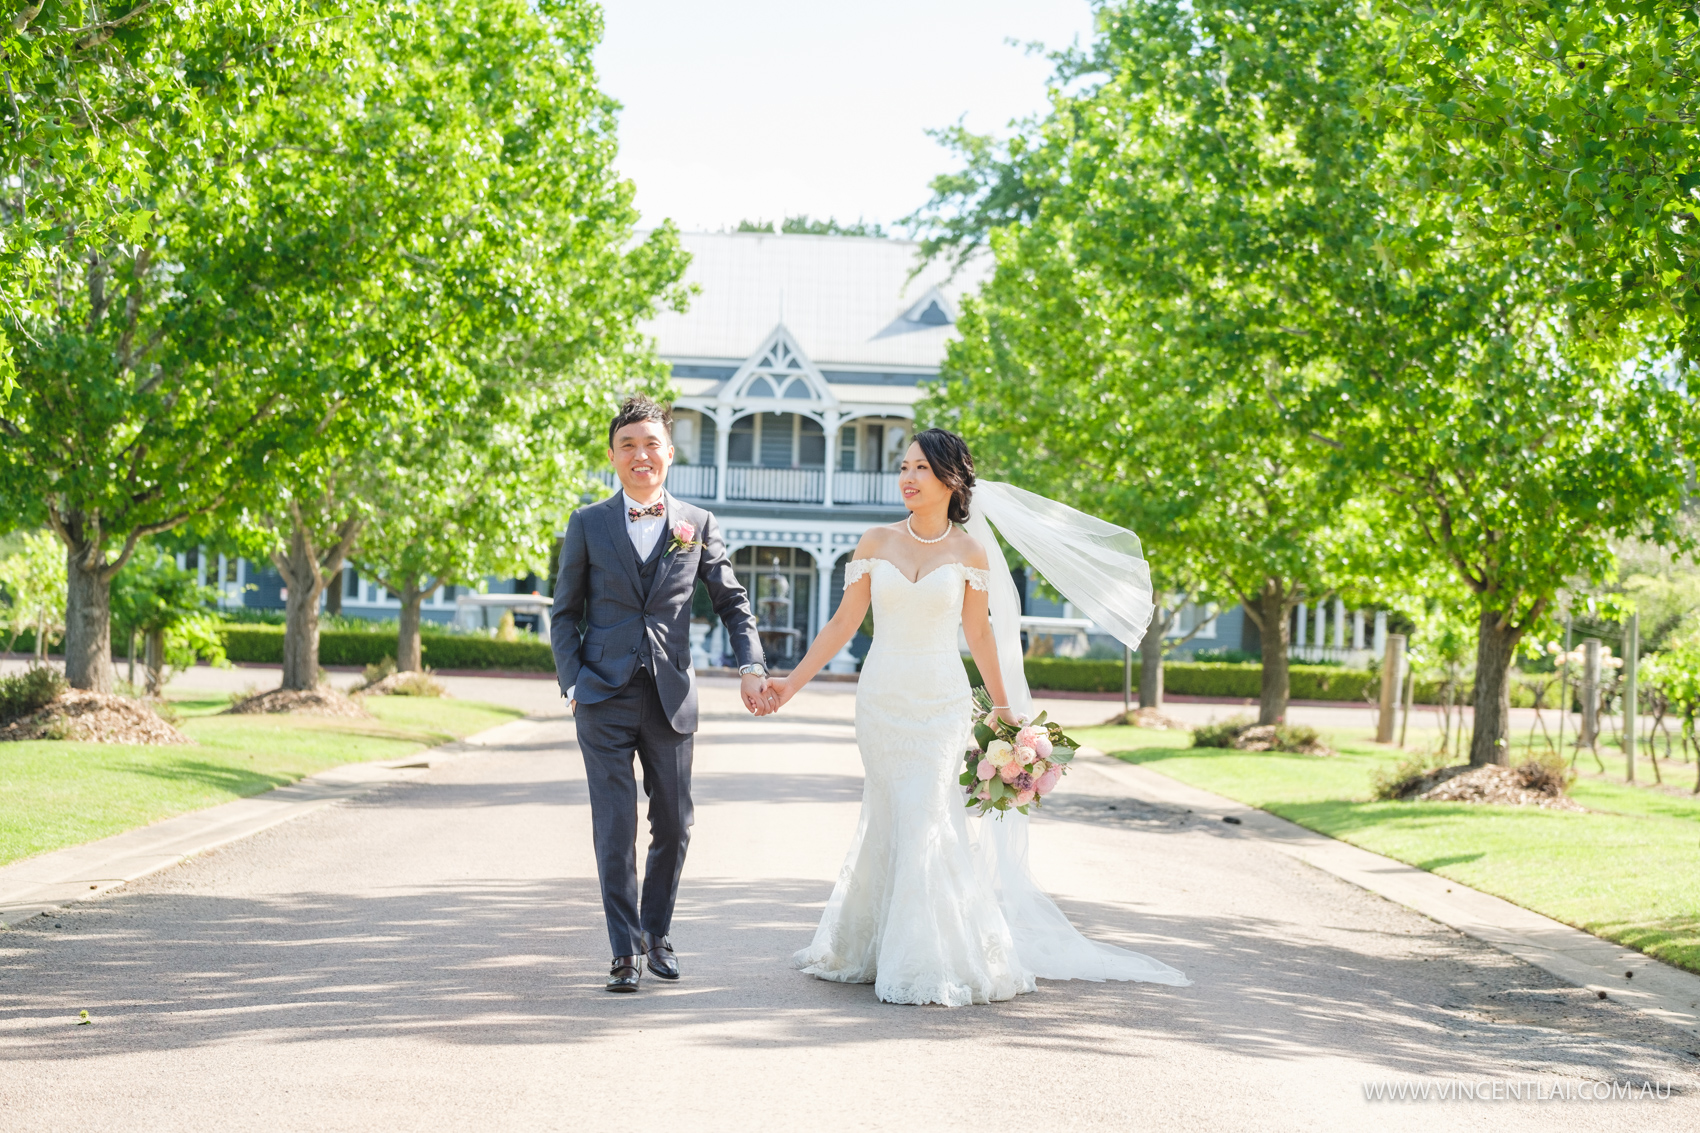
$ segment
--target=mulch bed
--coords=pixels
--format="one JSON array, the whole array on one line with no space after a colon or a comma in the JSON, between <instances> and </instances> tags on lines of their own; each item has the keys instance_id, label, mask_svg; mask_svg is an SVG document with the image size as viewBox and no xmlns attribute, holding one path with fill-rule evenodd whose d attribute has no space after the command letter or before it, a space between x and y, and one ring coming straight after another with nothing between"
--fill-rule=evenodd
<instances>
[{"instance_id":1,"label":"mulch bed","mask_svg":"<svg viewBox=\"0 0 1700 1133\"><path fill-rule=\"evenodd\" d=\"M233 705L228 711L237 714L266 714L287 713L348 718L370 719L371 715L359 703L328 684L307 690L275 689L249 697Z\"/></svg>"},{"instance_id":2,"label":"mulch bed","mask_svg":"<svg viewBox=\"0 0 1700 1133\"><path fill-rule=\"evenodd\" d=\"M1495 765L1476 767L1465 765L1441 768L1405 781L1394 789L1394 797L1411 800L1537 807L1556 810L1583 811L1583 807L1565 794L1562 776L1532 761L1515 768Z\"/></svg>"},{"instance_id":3,"label":"mulch bed","mask_svg":"<svg viewBox=\"0 0 1700 1133\"><path fill-rule=\"evenodd\" d=\"M354 690L357 696L378 696L391 695L449 697L447 691L430 675L417 672L397 672L389 675L371 684Z\"/></svg>"},{"instance_id":4,"label":"mulch bed","mask_svg":"<svg viewBox=\"0 0 1700 1133\"><path fill-rule=\"evenodd\" d=\"M1254 725L1239 733L1231 742L1230 746L1237 750L1257 752L1276 750L1299 754L1331 756L1338 754L1318 739L1284 746L1276 725Z\"/></svg>"},{"instance_id":5,"label":"mulch bed","mask_svg":"<svg viewBox=\"0 0 1700 1133\"><path fill-rule=\"evenodd\" d=\"M62 693L45 707L0 729L0 742L50 739L55 740L120 744L187 744L191 741L144 702L115 695L73 689Z\"/></svg>"},{"instance_id":6,"label":"mulch bed","mask_svg":"<svg viewBox=\"0 0 1700 1133\"><path fill-rule=\"evenodd\" d=\"M1157 709L1142 707L1127 713L1118 713L1105 722L1104 726L1133 726L1153 730L1189 730L1189 725L1172 717L1167 716Z\"/></svg>"}]
</instances>

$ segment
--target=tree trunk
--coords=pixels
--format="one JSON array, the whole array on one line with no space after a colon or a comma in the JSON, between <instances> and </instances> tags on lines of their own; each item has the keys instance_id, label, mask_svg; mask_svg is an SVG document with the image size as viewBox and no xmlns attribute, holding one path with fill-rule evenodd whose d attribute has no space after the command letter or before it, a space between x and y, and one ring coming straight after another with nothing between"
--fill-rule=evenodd
<instances>
[{"instance_id":1,"label":"tree trunk","mask_svg":"<svg viewBox=\"0 0 1700 1133\"><path fill-rule=\"evenodd\" d=\"M1522 632L1521 628L1507 625L1502 628L1503 613L1484 607L1480 616L1476 673L1473 700L1473 732L1470 750L1470 765L1508 764L1510 667Z\"/></svg>"},{"instance_id":2,"label":"tree trunk","mask_svg":"<svg viewBox=\"0 0 1700 1133\"><path fill-rule=\"evenodd\" d=\"M403 581L399 596L401 604L396 662L397 670L403 672L420 671L422 667L422 654L420 628L421 616L421 605L426 595L417 578L408 575Z\"/></svg>"},{"instance_id":3,"label":"tree trunk","mask_svg":"<svg viewBox=\"0 0 1700 1133\"><path fill-rule=\"evenodd\" d=\"M1259 598L1259 611L1261 618L1261 685L1258 723L1264 725L1283 723L1290 692L1289 656L1290 628L1288 622L1289 607L1284 587L1275 580L1269 580Z\"/></svg>"},{"instance_id":4,"label":"tree trunk","mask_svg":"<svg viewBox=\"0 0 1700 1133\"><path fill-rule=\"evenodd\" d=\"M163 695L165 658L164 653L164 631L160 629L151 629L146 632L145 639L144 665L146 672L146 691L149 696L157 698Z\"/></svg>"},{"instance_id":5,"label":"tree trunk","mask_svg":"<svg viewBox=\"0 0 1700 1133\"><path fill-rule=\"evenodd\" d=\"M288 551L278 564L287 589L282 688L292 690L307 690L316 687L319 681L319 603L324 583L313 549L305 531L296 524L292 530Z\"/></svg>"},{"instance_id":6,"label":"tree trunk","mask_svg":"<svg viewBox=\"0 0 1700 1133\"><path fill-rule=\"evenodd\" d=\"M344 571L340 569L328 582L325 593L326 600L325 613L331 616L340 616L342 612L343 594L345 588Z\"/></svg>"},{"instance_id":7,"label":"tree trunk","mask_svg":"<svg viewBox=\"0 0 1700 1133\"><path fill-rule=\"evenodd\" d=\"M115 671L111 659L110 577L98 549L73 543L67 547L67 597L65 647L65 669L67 682L74 688L103 693L113 693L115 685ZM38 651L45 655L45 634L38 634Z\"/></svg>"},{"instance_id":8,"label":"tree trunk","mask_svg":"<svg viewBox=\"0 0 1700 1133\"><path fill-rule=\"evenodd\" d=\"M1139 703L1141 708L1161 710L1163 706L1163 660L1165 636L1174 615L1159 607L1140 645Z\"/></svg>"}]
</instances>

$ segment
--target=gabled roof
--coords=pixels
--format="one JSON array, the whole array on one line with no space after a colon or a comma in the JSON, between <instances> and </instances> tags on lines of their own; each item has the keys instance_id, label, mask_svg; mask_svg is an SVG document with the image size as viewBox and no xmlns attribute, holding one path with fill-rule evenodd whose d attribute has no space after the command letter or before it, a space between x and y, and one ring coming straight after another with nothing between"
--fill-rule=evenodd
<instances>
[{"instance_id":1,"label":"gabled roof","mask_svg":"<svg viewBox=\"0 0 1700 1133\"><path fill-rule=\"evenodd\" d=\"M751 358L777 324L783 324L817 367L896 367L936 371L956 330L953 324L963 293L977 287L989 267L984 260L968 264L950 281L946 264L931 264L911 281L919 247L915 242L870 238L752 233L686 233L680 239L693 258L686 279L698 288L685 314L665 313L646 324L662 356L670 358L743 360Z\"/></svg>"}]
</instances>

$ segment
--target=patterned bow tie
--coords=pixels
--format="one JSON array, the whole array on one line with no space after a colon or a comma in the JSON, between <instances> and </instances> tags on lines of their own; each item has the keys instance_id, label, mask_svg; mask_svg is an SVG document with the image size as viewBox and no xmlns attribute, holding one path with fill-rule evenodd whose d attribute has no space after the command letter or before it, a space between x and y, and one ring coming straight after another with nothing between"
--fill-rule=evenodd
<instances>
[{"instance_id":1,"label":"patterned bow tie","mask_svg":"<svg viewBox=\"0 0 1700 1133\"><path fill-rule=\"evenodd\" d=\"M659 501L646 507L628 507L629 520L633 522L646 517L662 517L664 513L664 503Z\"/></svg>"}]
</instances>

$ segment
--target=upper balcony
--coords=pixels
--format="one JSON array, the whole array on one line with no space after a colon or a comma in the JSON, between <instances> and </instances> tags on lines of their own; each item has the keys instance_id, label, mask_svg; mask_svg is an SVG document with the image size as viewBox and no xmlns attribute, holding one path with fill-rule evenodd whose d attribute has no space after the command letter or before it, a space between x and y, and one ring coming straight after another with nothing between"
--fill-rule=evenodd
<instances>
[{"instance_id":1,"label":"upper balcony","mask_svg":"<svg viewBox=\"0 0 1700 1133\"><path fill-rule=\"evenodd\" d=\"M731 465L727 466L725 500L798 504L822 504L826 500L827 476L825 468L789 468ZM896 507L901 505L897 473L835 470L830 478L833 504ZM666 487L676 496L700 502L715 502L718 498L719 470L711 465L674 464L669 473ZM617 485L613 472L604 469L597 477L611 488Z\"/></svg>"}]
</instances>

